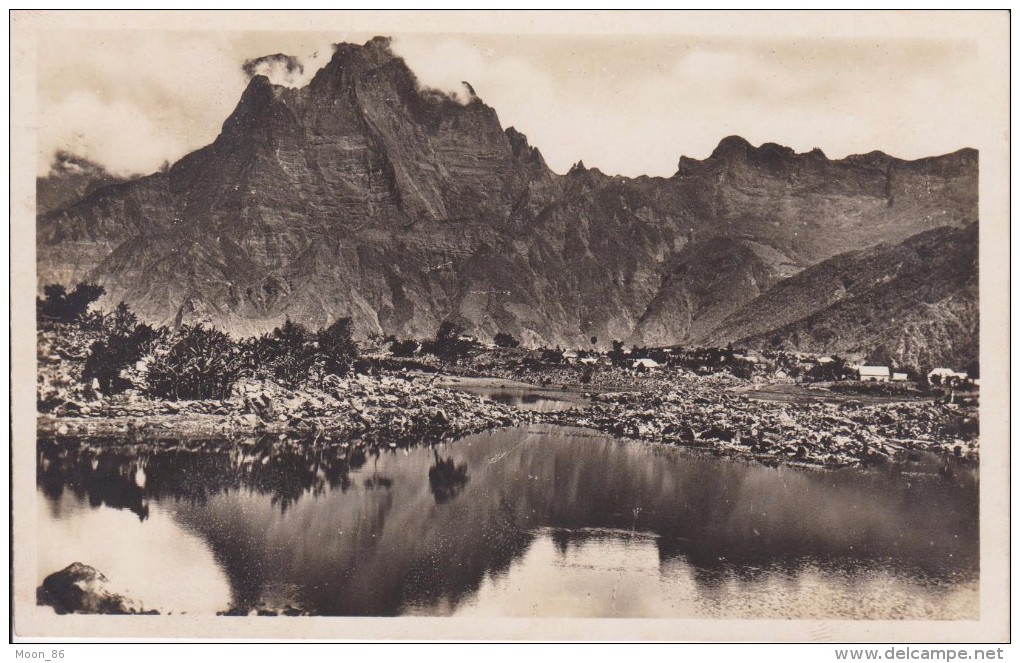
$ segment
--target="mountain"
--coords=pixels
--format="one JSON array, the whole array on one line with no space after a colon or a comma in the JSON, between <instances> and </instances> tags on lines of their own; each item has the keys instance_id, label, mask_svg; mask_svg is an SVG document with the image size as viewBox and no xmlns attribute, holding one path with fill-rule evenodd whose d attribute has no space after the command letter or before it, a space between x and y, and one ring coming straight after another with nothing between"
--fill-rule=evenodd
<instances>
[{"instance_id":1,"label":"mountain","mask_svg":"<svg viewBox=\"0 0 1020 663\"><path fill-rule=\"evenodd\" d=\"M916 161L903 161L878 152L831 161L817 149L802 155L773 143L756 147L730 136L704 161L680 157L675 176L630 178L608 175L579 162L566 175L555 174L519 130L502 127L495 110L473 95L465 101L422 87L383 37L362 45L338 44L331 60L303 89L281 87L255 75L213 143L182 158L165 172L101 188L65 207L40 214L37 225L39 283L97 281L108 289L108 305L123 300L152 322L208 321L242 335L268 330L288 317L315 327L349 315L360 334L383 333L419 338L432 335L442 320L458 321L484 340L503 330L531 345L588 346L590 337L656 344L694 341L782 280L839 253L901 240L934 227L967 225L977 222L977 154L973 149Z\"/></svg>"},{"instance_id":2,"label":"mountain","mask_svg":"<svg viewBox=\"0 0 1020 663\"><path fill-rule=\"evenodd\" d=\"M100 165L80 156L61 151L56 154L52 162L49 173L45 176L37 179L36 187L37 193L37 210L39 214L44 214L52 210L59 209L78 200L104 186L125 181L125 179L111 174Z\"/></svg>"},{"instance_id":3,"label":"mountain","mask_svg":"<svg viewBox=\"0 0 1020 663\"><path fill-rule=\"evenodd\" d=\"M760 347L777 347L802 351L865 355L875 361L893 361L912 368L943 366L962 368L978 362L979 313L978 308L978 228L976 224L963 228L941 228L921 233L903 242L841 254L813 266L785 280L736 311L703 339L708 345L736 339L739 343Z\"/></svg>"}]
</instances>

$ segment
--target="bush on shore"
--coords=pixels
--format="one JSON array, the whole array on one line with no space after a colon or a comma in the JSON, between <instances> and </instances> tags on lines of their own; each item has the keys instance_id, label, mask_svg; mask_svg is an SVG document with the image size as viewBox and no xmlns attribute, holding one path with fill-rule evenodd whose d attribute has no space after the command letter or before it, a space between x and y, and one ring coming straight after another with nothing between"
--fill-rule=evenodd
<instances>
[{"instance_id":1,"label":"bush on shore","mask_svg":"<svg viewBox=\"0 0 1020 663\"><path fill-rule=\"evenodd\" d=\"M170 340L169 345L158 348L148 362L144 392L157 398L173 400L225 399L229 397L232 387L243 373L244 359L240 348L223 332L200 325L183 325Z\"/></svg>"},{"instance_id":2,"label":"bush on shore","mask_svg":"<svg viewBox=\"0 0 1020 663\"><path fill-rule=\"evenodd\" d=\"M45 345L47 364L55 367L49 378L40 373L39 410L50 411L69 399L89 398L94 389L107 396L134 388L153 398L176 400L227 399L239 379L272 380L292 389L327 374L343 376L353 371L358 354L350 318L342 318L315 333L289 320L272 332L255 338L236 341L223 332L203 325L181 325L177 330L143 324L124 302L109 313L88 310L103 293L103 288L82 283L69 294L63 286L51 285L44 288L45 297L36 300L41 332L53 340L40 344L40 353ZM54 341L62 349L53 355Z\"/></svg>"},{"instance_id":3,"label":"bush on shore","mask_svg":"<svg viewBox=\"0 0 1020 663\"><path fill-rule=\"evenodd\" d=\"M358 355L358 348L353 338L353 324L351 318L341 318L317 333L317 350L322 362L322 369L325 374L344 376L350 372Z\"/></svg>"},{"instance_id":4,"label":"bush on shore","mask_svg":"<svg viewBox=\"0 0 1020 663\"><path fill-rule=\"evenodd\" d=\"M72 292L68 293L63 285L53 284L44 287L44 298L37 298L37 314L40 319L49 319L61 322L73 322L78 321L86 315L91 305L99 299L105 293L105 289L101 286L93 284L79 283Z\"/></svg>"}]
</instances>

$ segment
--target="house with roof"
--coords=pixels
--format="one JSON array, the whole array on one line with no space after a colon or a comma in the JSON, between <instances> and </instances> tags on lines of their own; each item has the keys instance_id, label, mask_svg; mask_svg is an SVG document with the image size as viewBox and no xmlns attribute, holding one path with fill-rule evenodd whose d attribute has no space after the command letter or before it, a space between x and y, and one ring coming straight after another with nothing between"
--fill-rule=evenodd
<instances>
[{"instance_id":1,"label":"house with roof","mask_svg":"<svg viewBox=\"0 0 1020 663\"><path fill-rule=\"evenodd\" d=\"M633 361L631 368L640 373L657 371L662 366L656 361L649 358L641 358Z\"/></svg>"},{"instance_id":2,"label":"house with roof","mask_svg":"<svg viewBox=\"0 0 1020 663\"><path fill-rule=\"evenodd\" d=\"M869 381L878 382L886 382L890 381L890 371L888 366L868 366L862 365L857 367L858 376L860 381L865 382Z\"/></svg>"}]
</instances>

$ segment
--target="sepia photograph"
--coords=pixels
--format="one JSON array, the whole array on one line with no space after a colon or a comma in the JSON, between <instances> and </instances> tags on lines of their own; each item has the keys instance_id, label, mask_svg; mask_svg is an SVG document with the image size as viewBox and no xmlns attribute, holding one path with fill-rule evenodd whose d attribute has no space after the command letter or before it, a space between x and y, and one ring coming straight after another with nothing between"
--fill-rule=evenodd
<instances>
[{"instance_id":1,"label":"sepia photograph","mask_svg":"<svg viewBox=\"0 0 1020 663\"><path fill-rule=\"evenodd\" d=\"M215 12L15 11L12 28L12 635L24 638L178 638L1003 642L1009 640L1008 189L1008 12L586 11Z\"/></svg>"}]
</instances>

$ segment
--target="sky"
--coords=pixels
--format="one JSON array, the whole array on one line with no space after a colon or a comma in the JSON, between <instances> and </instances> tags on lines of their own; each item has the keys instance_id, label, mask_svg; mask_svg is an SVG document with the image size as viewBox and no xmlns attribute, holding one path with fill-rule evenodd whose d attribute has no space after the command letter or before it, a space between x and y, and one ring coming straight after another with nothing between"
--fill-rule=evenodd
<instances>
[{"instance_id":1,"label":"sky","mask_svg":"<svg viewBox=\"0 0 1020 663\"><path fill-rule=\"evenodd\" d=\"M973 82L980 74L977 44L944 36L937 39L701 35L393 33L387 35L423 85L458 92L467 80L485 103L495 108L503 126L514 126L541 150L551 168L563 174L578 160L611 174L669 176L675 172L680 155L705 159L724 136L741 135L752 143L776 142L801 152L820 147L831 159L878 149L907 160L973 147L980 136L981 96L973 94ZM379 32L196 31L48 29L37 34L38 174L46 174L58 149L88 157L120 175L149 173L213 141L246 85L245 61L282 52L300 58L304 70L264 70L276 83L303 86L328 60L335 42L363 43Z\"/></svg>"}]
</instances>

